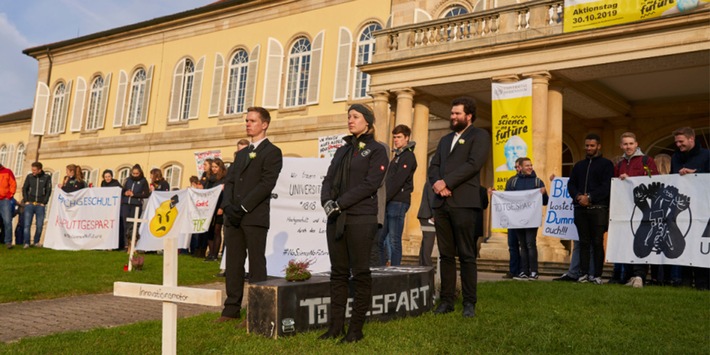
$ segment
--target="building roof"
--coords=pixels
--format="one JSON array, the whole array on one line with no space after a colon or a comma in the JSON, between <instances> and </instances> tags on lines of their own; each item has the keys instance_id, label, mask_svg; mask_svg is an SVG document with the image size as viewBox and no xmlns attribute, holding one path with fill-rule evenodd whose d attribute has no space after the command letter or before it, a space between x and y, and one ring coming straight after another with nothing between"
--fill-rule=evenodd
<instances>
[{"instance_id":1,"label":"building roof","mask_svg":"<svg viewBox=\"0 0 710 355\"><path fill-rule=\"evenodd\" d=\"M198 8L197 8L149 20L94 33L71 39L33 47L23 50L23 54L36 58L39 54L56 49L104 38L113 37L147 27L161 25L199 15L238 5L254 2L265 2L261 0L220 0Z\"/></svg>"},{"instance_id":2,"label":"building roof","mask_svg":"<svg viewBox=\"0 0 710 355\"><path fill-rule=\"evenodd\" d=\"M0 124L15 122L27 121L31 121L32 115L32 108L27 109L3 115L0 115Z\"/></svg>"}]
</instances>

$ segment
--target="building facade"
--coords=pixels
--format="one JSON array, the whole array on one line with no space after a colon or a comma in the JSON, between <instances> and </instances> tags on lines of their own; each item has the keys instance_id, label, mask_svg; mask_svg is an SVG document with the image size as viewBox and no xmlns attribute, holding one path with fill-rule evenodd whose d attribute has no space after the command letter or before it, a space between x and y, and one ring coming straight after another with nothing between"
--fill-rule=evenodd
<instances>
[{"instance_id":1,"label":"building facade","mask_svg":"<svg viewBox=\"0 0 710 355\"><path fill-rule=\"evenodd\" d=\"M273 119L267 135L290 157L317 157L319 137L347 133L346 108L354 102L369 104L376 113L378 139L388 142L391 130L397 123L412 126L420 168L415 177L415 190L403 241L405 254L417 254L420 240L416 215L426 164L440 137L448 132L449 101L460 95L473 96L479 104L476 125L491 131L491 83L533 78L534 165L539 176L564 175L574 161L583 158L583 137L590 131L603 136L605 156L619 155L617 136L626 130L635 131L642 148L651 155L673 149L671 131L680 126L693 126L706 143L710 130L710 13L707 8L657 19L571 33L563 32L563 1L377 0L245 0L216 2L201 8L61 42L30 48L23 52L39 61L38 83L31 123L26 120L13 133L13 141L0 144L24 148L24 171L37 158L58 178L68 163L81 165L89 182L97 185L100 171L110 168L121 181L133 164L161 168L172 187L187 187L189 176L197 174L195 151L220 150L228 163L238 140L245 137L243 123L245 108L255 105L269 108ZM563 260L568 253L559 241L546 239L541 245L542 260ZM508 258L503 238L493 238L482 254L488 258ZM492 186L492 161L488 161L482 184Z\"/></svg>"}]
</instances>

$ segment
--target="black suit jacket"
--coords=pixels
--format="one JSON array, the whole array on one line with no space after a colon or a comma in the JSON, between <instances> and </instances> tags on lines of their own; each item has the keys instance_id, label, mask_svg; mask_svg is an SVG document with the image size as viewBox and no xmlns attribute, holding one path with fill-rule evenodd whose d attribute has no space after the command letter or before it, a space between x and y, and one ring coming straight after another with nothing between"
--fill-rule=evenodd
<instances>
[{"instance_id":1,"label":"black suit jacket","mask_svg":"<svg viewBox=\"0 0 710 355\"><path fill-rule=\"evenodd\" d=\"M270 219L270 203L271 195L276 183L283 164L281 150L266 139L257 146L251 158L247 148L239 151L233 164L230 168L226 177L222 205L223 209L233 204L236 208L246 210L246 214L242 218L241 225L248 226L259 226L268 228Z\"/></svg>"},{"instance_id":2,"label":"black suit jacket","mask_svg":"<svg viewBox=\"0 0 710 355\"><path fill-rule=\"evenodd\" d=\"M487 132L471 125L464 132L455 144L454 148L450 152L454 131L442 137L435 153L428 171L429 181L433 186L436 181L443 179L452 193L452 197L444 198L436 193L432 204L433 208L441 208L445 202L451 207L478 208L482 207L479 190L480 184L480 170L488 159L491 147L491 138Z\"/></svg>"}]
</instances>

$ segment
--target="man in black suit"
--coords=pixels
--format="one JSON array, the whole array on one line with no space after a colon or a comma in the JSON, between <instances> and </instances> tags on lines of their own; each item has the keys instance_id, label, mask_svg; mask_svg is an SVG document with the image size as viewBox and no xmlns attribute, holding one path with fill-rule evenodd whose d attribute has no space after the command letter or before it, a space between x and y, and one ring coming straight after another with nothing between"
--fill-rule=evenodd
<instances>
[{"instance_id":1,"label":"man in black suit","mask_svg":"<svg viewBox=\"0 0 710 355\"><path fill-rule=\"evenodd\" d=\"M472 125L475 118L476 103L470 98L453 99L450 117L450 128L454 131L441 138L427 174L435 195L432 204L437 235L437 243L440 253L441 303L434 311L437 315L454 311L454 303L456 279L456 264L455 257L458 256L461 267L461 278L463 298L463 317L475 317L477 270L476 258L477 254L475 229L476 216L481 208L480 187L480 171L489 156L491 139L487 132Z\"/></svg>"},{"instance_id":2,"label":"man in black suit","mask_svg":"<svg viewBox=\"0 0 710 355\"><path fill-rule=\"evenodd\" d=\"M245 270L244 266L248 250L249 260L249 283L258 282L267 280L265 252L266 239L270 218L270 199L282 167L282 152L266 138L266 131L270 123L270 114L266 109L259 107L251 107L247 109L246 122L246 132L252 141L249 147L238 152L232 168L228 172L224 186L224 195L222 205L225 217L225 245L229 252L226 261L226 288L227 296L221 316L217 321L222 322L239 319L243 295Z\"/></svg>"}]
</instances>

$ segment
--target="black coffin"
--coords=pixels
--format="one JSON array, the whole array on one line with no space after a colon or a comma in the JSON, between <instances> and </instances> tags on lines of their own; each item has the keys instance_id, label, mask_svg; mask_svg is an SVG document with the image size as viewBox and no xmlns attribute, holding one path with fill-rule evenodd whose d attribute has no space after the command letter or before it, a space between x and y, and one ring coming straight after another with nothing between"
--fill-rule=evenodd
<instances>
[{"instance_id":1,"label":"black coffin","mask_svg":"<svg viewBox=\"0 0 710 355\"><path fill-rule=\"evenodd\" d=\"M275 338L326 327L330 308L329 275L320 274L306 281L300 282L289 282L284 279L273 279L248 285L248 293L247 332ZM434 271L432 267L388 267L388 268L372 268L373 288L371 308L367 318L383 321L410 316L416 316L433 309ZM348 303L346 318L350 317L352 297Z\"/></svg>"}]
</instances>

